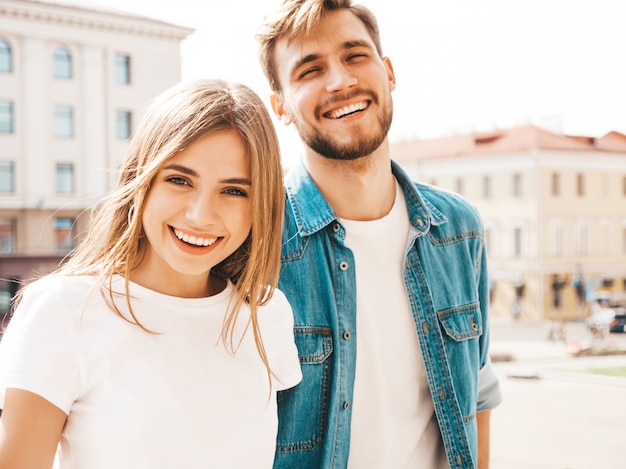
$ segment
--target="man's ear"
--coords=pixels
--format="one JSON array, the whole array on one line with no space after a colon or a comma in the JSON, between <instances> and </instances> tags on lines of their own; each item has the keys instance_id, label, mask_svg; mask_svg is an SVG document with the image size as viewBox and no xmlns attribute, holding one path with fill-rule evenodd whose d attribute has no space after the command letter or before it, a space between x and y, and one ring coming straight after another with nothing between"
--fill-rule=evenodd
<instances>
[{"instance_id":1,"label":"man's ear","mask_svg":"<svg viewBox=\"0 0 626 469\"><path fill-rule=\"evenodd\" d=\"M280 121L284 125L288 125L292 123L292 119L286 110L284 104L282 97L277 93L272 93L270 96L270 103L273 110L276 116Z\"/></svg>"},{"instance_id":2,"label":"man's ear","mask_svg":"<svg viewBox=\"0 0 626 469\"><path fill-rule=\"evenodd\" d=\"M393 67L391 61L388 57L383 57L383 61L385 64L387 70L388 80L390 84L390 89L391 91L395 90L396 84L395 71L394 73Z\"/></svg>"}]
</instances>

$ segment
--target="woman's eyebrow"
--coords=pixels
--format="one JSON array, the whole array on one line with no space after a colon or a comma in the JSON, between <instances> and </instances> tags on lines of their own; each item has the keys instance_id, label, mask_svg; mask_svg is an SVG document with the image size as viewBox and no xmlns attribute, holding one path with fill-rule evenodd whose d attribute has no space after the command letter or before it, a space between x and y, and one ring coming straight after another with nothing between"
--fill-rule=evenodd
<instances>
[{"instance_id":1,"label":"woman's eyebrow","mask_svg":"<svg viewBox=\"0 0 626 469\"><path fill-rule=\"evenodd\" d=\"M178 171L191 176L198 176L198 173L192 169L182 165L176 164L167 164L169 165L165 165L162 169Z\"/></svg>"}]
</instances>

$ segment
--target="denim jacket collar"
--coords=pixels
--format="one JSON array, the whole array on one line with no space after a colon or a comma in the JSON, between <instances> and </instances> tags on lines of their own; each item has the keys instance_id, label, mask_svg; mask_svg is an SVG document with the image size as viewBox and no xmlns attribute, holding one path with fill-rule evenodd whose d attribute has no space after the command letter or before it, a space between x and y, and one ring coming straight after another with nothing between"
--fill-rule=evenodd
<instances>
[{"instance_id":1,"label":"denim jacket collar","mask_svg":"<svg viewBox=\"0 0 626 469\"><path fill-rule=\"evenodd\" d=\"M308 236L313 234L333 222L338 218L331 207L321 193L301 160L289 170L287 177L287 196L292 204L296 225L301 236ZM405 196L411 224L423 235L429 231L431 224L437 226L448 222L447 217L436 208L411 180L407 174L403 171L397 163L391 161L392 172L402 188Z\"/></svg>"}]
</instances>

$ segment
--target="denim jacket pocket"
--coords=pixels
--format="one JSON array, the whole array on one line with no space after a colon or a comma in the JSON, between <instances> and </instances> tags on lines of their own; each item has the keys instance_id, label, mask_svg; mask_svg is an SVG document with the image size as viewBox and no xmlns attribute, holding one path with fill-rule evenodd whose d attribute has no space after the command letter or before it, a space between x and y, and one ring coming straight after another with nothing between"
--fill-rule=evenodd
<instances>
[{"instance_id":1,"label":"denim jacket pocket","mask_svg":"<svg viewBox=\"0 0 626 469\"><path fill-rule=\"evenodd\" d=\"M316 327L304 326L294 328L295 342L297 346L303 377L302 381L293 388L278 392L278 403L279 429L277 443L277 452L288 453L315 449L323 441L327 418L333 346L332 333L330 327Z\"/></svg>"},{"instance_id":2,"label":"denim jacket pocket","mask_svg":"<svg viewBox=\"0 0 626 469\"><path fill-rule=\"evenodd\" d=\"M439 311L438 316L440 322L447 336L457 341L463 341L481 336L483 332L482 323L482 319L479 302L451 308Z\"/></svg>"}]
</instances>

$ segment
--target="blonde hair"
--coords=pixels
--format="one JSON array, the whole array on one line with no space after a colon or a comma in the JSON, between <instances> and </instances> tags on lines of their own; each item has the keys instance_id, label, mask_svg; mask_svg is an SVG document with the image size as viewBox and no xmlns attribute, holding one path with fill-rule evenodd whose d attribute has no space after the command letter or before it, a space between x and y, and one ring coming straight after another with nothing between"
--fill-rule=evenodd
<instances>
[{"instance_id":1,"label":"blonde hair","mask_svg":"<svg viewBox=\"0 0 626 469\"><path fill-rule=\"evenodd\" d=\"M275 47L278 40L284 37L292 38L298 36L306 36L319 24L327 12L345 9L354 14L364 25L374 43L378 54L382 57L382 49L378 24L375 16L367 7L354 3L350 0L285 0L277 9L268 15L255 36L259 47L258 54L263 71L269 83L271 90L275 92L281 92L281 86L277 71L274 54Z\"/></svg>"},{"instance_id":2,"label":"blonde hair","mask_svg":"<svg viewBox=\"0 0 626 469\"><path fill-rule=\"evenodd\" d=\"M69 259L57 272L69 275L90 275L96 277L96 285L114 311L127 320L143 328L131 308L129 292L129 278L132 271L140 265L146 253L147 239L143 236L142 215L150 184L164 163L208 133L234 129L238 132L248 152L252 184L252 227L247 239L234 253L212 269L211 273L234 282L236 294L225 317L221 340L232 345L235 324L241 307L245 302L250 306L251 322L257 348L270 375L271 371L260 334L257 317L258 306L266 304L275 290L279 275L284 192L278 139L267 108L255 92L243 84L230 84L220 80L198 80L178 84L165 91L152 101L131 140L116 188L92 212L92 220L86 237ZM132 319L126 318L115 302L112 287L113 275L122 275L126 280L126 303Z\"/></svg>"}]
</instances>

